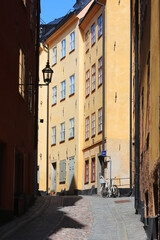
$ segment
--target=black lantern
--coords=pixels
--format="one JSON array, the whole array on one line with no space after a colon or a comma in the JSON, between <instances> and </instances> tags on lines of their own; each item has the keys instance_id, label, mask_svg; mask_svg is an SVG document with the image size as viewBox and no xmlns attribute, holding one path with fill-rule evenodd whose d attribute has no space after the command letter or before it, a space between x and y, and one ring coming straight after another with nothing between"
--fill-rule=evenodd
<instances>
[{"instance_id":1,"label":"black lantern","mask_svg":"<svg viewBox=\"0 0 160 240\"><path fill-rule=\"evenodd\" d=\"M53 71L50 67L49 62L48 60L46 66L42 71L43 73L43 78L45 83L49 84L51 82Z\"/></svg>"}]
</instances>

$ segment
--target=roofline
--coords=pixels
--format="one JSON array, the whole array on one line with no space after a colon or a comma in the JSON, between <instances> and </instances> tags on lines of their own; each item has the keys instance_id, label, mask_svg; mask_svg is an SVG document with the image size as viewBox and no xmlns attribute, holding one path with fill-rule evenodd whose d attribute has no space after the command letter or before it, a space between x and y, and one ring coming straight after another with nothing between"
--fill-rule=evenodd
<instances>
[{"instance_id":1,"label":"roofline","mask_svg":"<svg viewBox=\"0 0 160 240\"><path fill-rule=\"evenodd\" d=\"M57 31L72 17L73 15L77 16L76 15L74 10L73 12L71 12L63 17L61 21L58 23L56 27L55 26L53 31L50 31L52 32L48 35L47 35L46 39L44 35L44 41L45 41L49 38Z\"/></svg>"}]
</instances>

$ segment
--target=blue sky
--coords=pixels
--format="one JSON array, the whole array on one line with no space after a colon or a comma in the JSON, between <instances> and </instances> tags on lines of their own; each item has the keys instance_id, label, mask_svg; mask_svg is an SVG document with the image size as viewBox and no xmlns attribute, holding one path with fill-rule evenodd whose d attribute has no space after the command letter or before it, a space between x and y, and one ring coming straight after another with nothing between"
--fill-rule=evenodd
<instances>
[{"instance_id":1,"label":"blue sky","mask_svg":"<svg viewBox=\"0 0 160 240\"><path fill-rule=\"evenodd\" d=\"M76 2L76 0L41 0L41 18L47 23L48 23L56 18L58 18L65 15L69 10L73 8L73 6Z\"/></svg>"}]
</instances>

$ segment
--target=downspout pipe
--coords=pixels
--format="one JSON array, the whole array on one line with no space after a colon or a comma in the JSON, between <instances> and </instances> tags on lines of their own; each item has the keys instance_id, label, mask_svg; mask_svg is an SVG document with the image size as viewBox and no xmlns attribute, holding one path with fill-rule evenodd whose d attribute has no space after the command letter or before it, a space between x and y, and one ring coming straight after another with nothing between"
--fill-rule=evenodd
<instances>
[{"instance_id":1,"label":"downspout pipe","mask_svg":"<svg viewBox=\"0 0 160 240\"><path fill-rule=\"evenodd\" d=\"M44 43L44 41L42 41L42 43L43 47L47 49L47 61L49 64L49 49Z\"/></svg>"},{"instance_id":2,"label":"downspout pipe","mask_svg":"<svg viewBox=\"0 0 160 240\"><path fill-rule=\"evenodd\" d=\"M139 33L138 20L138 0L136 0L135 3L135 213L138 214L139 204L139 92L138 83L139 79L138 62L138 51L139 53L138 46Z\"/></svg>"},{"instance_id":3,"label":"downspout pipe","mask_svg":"<svg viewBox=\"0 0 160 240\"><path fill-rule=\"evenodd\" d=\"M130 191L132 191L132 0L130 0Z\"/></svg>"},{"instance_id":4,"label":"downspout pipe","mask_svg":"<svg viewBox=\"0 0 160 240\"><path fill-rule=\"evenodd\" d=\"M102 87L102 150L105 150L105 143L104 145L105 141L105 4L103 4L101 3L96 0L95 1L96 3L103 7L102 20L103 18L103 53L102 60L103 66ZM104 158L103 156L102 165L102 175L104 178Z\"/></svg>"}]
</instances>

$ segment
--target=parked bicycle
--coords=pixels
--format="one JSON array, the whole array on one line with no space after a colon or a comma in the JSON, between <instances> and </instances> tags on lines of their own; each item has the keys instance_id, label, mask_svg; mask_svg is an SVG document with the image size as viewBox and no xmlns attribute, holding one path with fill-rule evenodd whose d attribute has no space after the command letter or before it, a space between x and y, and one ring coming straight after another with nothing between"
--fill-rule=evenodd
<instances>
[{"instance_id":1,"label":"parked bicycle","mask_svg":"<svg viewBox=\"0 0 160 240\"><path fill-rule=\"evenodd\" d=\"M117 186L118 185L112 185L112 183L109 189L107 180L105 180L103 176L100 176L101 192L102 197L115 197L113 198L118 197L120 197L120 192Z\"/></svg>"}]
</instances>

